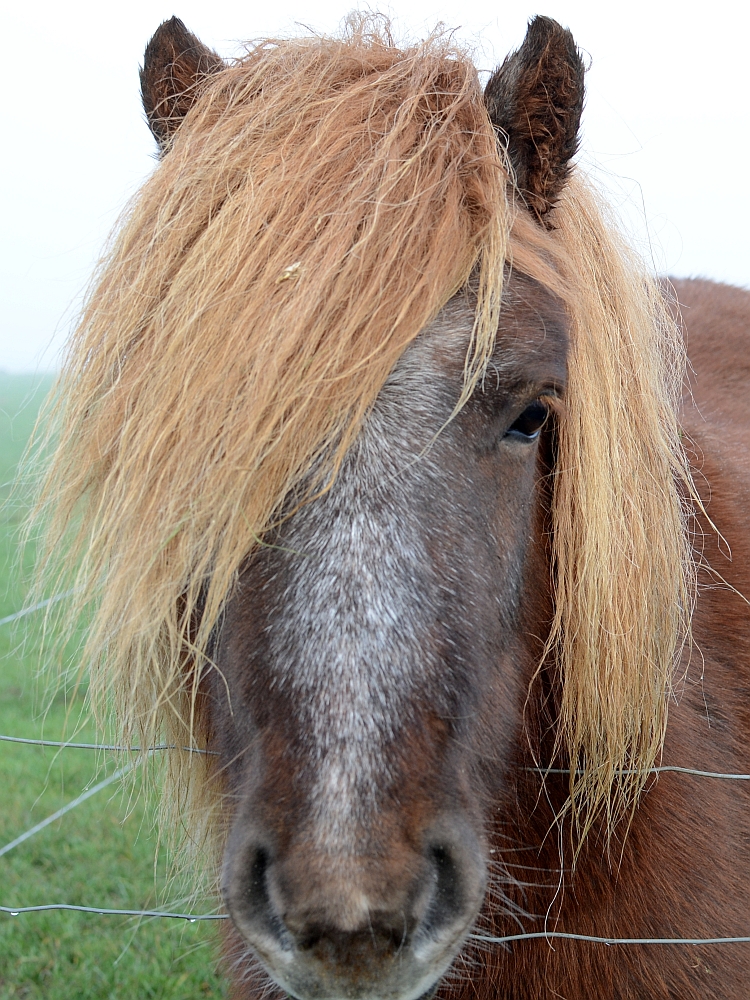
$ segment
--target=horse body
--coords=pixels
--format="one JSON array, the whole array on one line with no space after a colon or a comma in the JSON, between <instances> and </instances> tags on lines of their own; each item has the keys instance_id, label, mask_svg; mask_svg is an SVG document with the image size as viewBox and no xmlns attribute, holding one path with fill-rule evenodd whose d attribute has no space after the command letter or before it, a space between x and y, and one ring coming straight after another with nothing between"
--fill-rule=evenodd
<instances>
[{"instance_id":1,"label":"horse body","mask_svg":"<svg viewBox=\"0 0 750 1000\"><path fill-rule=\"evenodd\" d=\"M748 783L650 771L662 748L663 764L750 774L748 496L748 420L738 420L736 402L749 379L750 295L701 281L675 283L694 371L683 399L681 440L675 416L680 340L659 294L608 231L571 168L583 99L583 64L568 31L538 17L522 46L491 78L482 98L473 68L453 52L397 51L389 40L333 42L267 45L230 70L173 18L150 42L142 75L144 106L165 160L131 221L82 323L69 381L72 406L50 481L71 510L76 496L91 497L85 567L91 594L106 581L90 649L114 661L93 679L118 697L124 739L196 741L213 754L170 758L211 795L223 854L221 889L230 917L225 947L237 998L265 995L270 980L297 1000L416 1000L428 996L619 998L740 1000L750 978L747 946L622 945L531 937L501 946L491 939L547 930L627 939L750 935ZM691 641L682 641L694 563L699 571ZM207 393L208 362L219 356L226 367ZM332 191L317 161L343 166ZM304 196L289 210L291 163ZM409 221L420 200L432 235ZM302 71L322 93L288 87ZM388 255L397 238L410 254Z\"/></svg>"}]
</instances>

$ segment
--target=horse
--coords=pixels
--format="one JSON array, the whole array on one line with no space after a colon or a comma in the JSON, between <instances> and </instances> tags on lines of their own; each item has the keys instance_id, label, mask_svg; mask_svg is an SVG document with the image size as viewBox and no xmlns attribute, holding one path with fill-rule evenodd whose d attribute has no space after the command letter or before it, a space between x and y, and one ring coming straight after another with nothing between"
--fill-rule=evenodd
<instances>
[{"instance_id":1,"label":"horse","mask_svg":"<svg viewBox=\"0 0 750 1000\"><path fill-rule=\"evenodd\" d=\"M125 215L73 335L54 402L49 465L36 509L47 525L39 573L72 579L73 617L87 611L85 653L93 707L113 714L126 745L167 739L164 825L183 832L197 869L217 883L229 916L223 950L237 999L286 993L297 1000L416 1000L423 997L740 999L750 983L750 946L667 942L750 935L749 784L690 772L750 773L750 450L750 423L736 404L750 380L750 294L703 280L657 281L630 249L575 161L584 96L584 64L569 31L541 16L482 88L471 58L444 33L399 49L382 19L352 16L342 36L265 40L228 64L173 17L147 45L141 76L144 110L160 151L160 163ZM585 937L656 941L608 945Z\"/></svg>"}]
</instances>

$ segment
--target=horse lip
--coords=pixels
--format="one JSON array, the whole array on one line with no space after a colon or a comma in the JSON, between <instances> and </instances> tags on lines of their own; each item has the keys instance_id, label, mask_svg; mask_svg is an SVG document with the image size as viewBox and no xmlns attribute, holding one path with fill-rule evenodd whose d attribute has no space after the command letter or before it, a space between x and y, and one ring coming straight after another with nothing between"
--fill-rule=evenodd
<instances>
[{"instance_id":1,"label":"horse lip","mask_svg":"<svg viewBox=\"0 0 750 1000\"><path fill-rule=\"evenodd\" d=\"M420 996L417 1000L431 1000L436 995L440 980L438 980L431 988ZM286 992L286 996L287 1000L300 1000L289 992Z\"/></svg>"},{"instance_id":2,"label":"horse lip","mask_svg":"<svg viewBox=\"0 0 750 1000\"><path fill-rule=\"evenodd\" d=\"M279 981L272 971L271 977L275 979L289 1000L350 1000L354 998L361 1000L431 1000L436 994L443 978L445 970L431 980L431 984L425 989L422 982L420 992L416 993L413 988L391 982L384 983L376 981L369 984L345 982L334 984L312 983L303 985Z\"/></svg>"},{"instance_id":3,"label":"horse lip","mask_svg":"<svg viewBox=\"0 0 750 1000\"><path fill-rule=\"evenodd\" d=\"M432 987L420 996L417 1000L431 1000L436 994L441 981L438 979ZM299 1000L299 998L288 992L286 992L287 1000Z\"/></svg>"},{"instance_id":4,"label":"horse lip","mask_svg":"<svg viewBox=\"0 0 750 1000\"><path fill-rule=\"evenodd\" d=\"M455 945L463 935L452 935L449 942L432 941L434 945L442 945L441 954L421 957L412 953L412 985L391 978L393 969L385 973L385 979L379 978L368 983L347 981L347 977L333 977L333 985L327 976L320 977L320 971L309 966L303 954L296 948L286 952L271 944L271 954L254 942L251 946L271 976L281 988L290 1000L345 1000L356 996L362 1000L432 1000L455 954ZM425 990L425 981L430 984Z\"/></svg>"}]
</instances>

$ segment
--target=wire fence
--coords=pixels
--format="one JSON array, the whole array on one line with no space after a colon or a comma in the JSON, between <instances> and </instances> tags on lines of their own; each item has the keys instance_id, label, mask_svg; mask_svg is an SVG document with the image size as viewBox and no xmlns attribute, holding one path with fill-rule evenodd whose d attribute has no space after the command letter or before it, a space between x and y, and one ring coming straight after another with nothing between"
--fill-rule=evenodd
<instances>
[{"instance_id":1,"label":"wire fence","mask_svg":"<svg viewBox=\"0 0 750 1000\"><path fill-rule=\"evenodd\" d=\"M545 930L498 936L471 934L468 939L487 944L507 945L517 941L536 939L553 940L574 940L611 946L622 945L681 945L690 946L750 943L750 936L699 938L617 938L551 930ZM84 912L105 916L120 916L182 920L189 922L227 920L228 914L208 914L182 913L150 909L119 909L59 903L11 907L0 904L0 912L14 917L27 913L55 910ZM82 793L64 806L20 835L0 849L0 857L7 853L83 802L122 777L136 765L138 761L133 761ZM0 734L0 741L65 749L77 749L143 752L141 748L104 744L76 743L16 737ZM674 765L662 765L650 769L655 774L669 772L723 780L750 781L750 774L717 772ZM552 769L532 768L536 772L542 774L569 774L569 769ZM174 745L163 744L148 748L147 753L177 749ZM206 749L187 747L183 749L198 753L212 753Z\"/></svg>"},{"instance_id":2,"label":"wire fence","mask_svg":"<svg viewBox=\"0 0 750 1000\"><path fill-rule=\"evenodd\" d=\"M544 930L497 936L472 933L468 939L487 944L507 945L519 941L536 939L547 940L571 940L601 944L606 946L671 945L700 946L724 944L750 944L750 936L699 938L666 938L608 937L553 930ZM0 904L0 912L15 918L22 914L54 910L83 912L106 916L119 916L181 920L192 923L228 919L228 914L208 914L182 913L150 909L119 909L60 903L11 907ZM85 801L124 776L137 765L138 761L131 761L101 781L85 790L71 801L0 848L0 858ZM176 745L162 744L147 748L121 746L112 744L82 743L25 738L0 734L0 741L62 749L76 749L153 754L158 752L178 749ZM722 780L750 781L750 774L717 772L675 765L660 765L651 769L649 773L675 773ZM68 596L72 592L65 592L0 619L0 626L57 602ZM542 775L571 773L568 768L534 768L529 769ZM207 749L185 746L180 749L193 753L204 754L216 753Z\"/></svg>"}]
</instances>

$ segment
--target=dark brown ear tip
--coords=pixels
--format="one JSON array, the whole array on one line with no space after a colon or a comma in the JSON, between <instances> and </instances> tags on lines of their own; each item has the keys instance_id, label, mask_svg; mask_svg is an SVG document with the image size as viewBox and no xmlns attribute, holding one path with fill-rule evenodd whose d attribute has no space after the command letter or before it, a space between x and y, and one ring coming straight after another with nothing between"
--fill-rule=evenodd
<instances>
[{"instance_id":1,"label":"dark brown ear tip","mask_svg":"<svg viewBox=\"0 0 750 1000\"><path fill-rule=\"evenodd\" d=\"M194 37L188 30L182 20L175 15L172 16L172 17L164 21L160 27L161 28L167 29L171 32L178 33Z\"/></svg>"},{"instance_id":2,"label":"dark brown ear tip","mask_svg":"<svg viewBox=\"0 0 750 1000\"><path fill-rule=\"evenodd\" d=\"M161 50L165 44L169 45L179 52L197 40L193 34L189 31L182 20L174 15L160 24L147 44L145 52L146 56L155 50Z\"/></svg>"},{"instance_id":3,"label":"dark brown ear tip","mask_svg":"<svg viewBox=\"0 0 750 1000\"><path fill-rule=\"evenodd\" d=\"M582 55L576 44L572 32L553 19L545 16L537 15L529 21L527 34L520 49L526 49L529 54L540 58L553 53L556 61L563 62L571 69L583 74L585 70Z\"/></svg>"},{"instance_id":4,"label":"dark brown ear tip","mask_svg":"<svg viewBox=\"0 0 750 1000\"><path fill-rule=\"evenodd\" d=\"M575 45L572 34L569 29L563 27L559 22L552 18L544 15L536 15L529 20L524 44L528 43L530 47L537 45L545 45L552 40L569 41L575 50Z\"/></svg>"},{"instance_id":5,"label":"dark brown ear tip","mask_svg":"<svg viewBox=\"0 0 750 1000\"><path fill-rule=\"evenodd\" d=\"M220 61L218 56L210 50L191 32L187 28L183 21L175 16L161 23L147 44L144 54L144 66L140 73L148 72L150 64L162 72L166 63L174 62L181 57L193 55L199 58L204 57L206 53L210 53L216 61Z\"/></svg>"}]
</instances>

